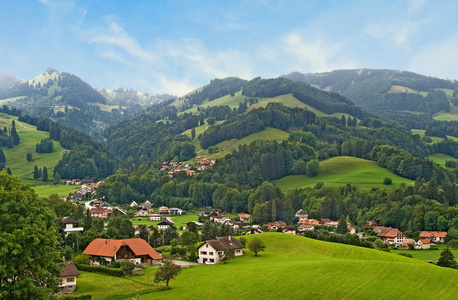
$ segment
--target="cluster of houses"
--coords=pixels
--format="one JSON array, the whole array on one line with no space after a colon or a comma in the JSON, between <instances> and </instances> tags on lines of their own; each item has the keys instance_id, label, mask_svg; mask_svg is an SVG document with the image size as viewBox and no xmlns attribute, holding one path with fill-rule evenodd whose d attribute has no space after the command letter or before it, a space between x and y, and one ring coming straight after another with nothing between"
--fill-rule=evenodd
<instances>
[{"instance_id":1,"label":"cluster of houses","mask_svg":"<svg viewBox=\"0 0 458 300\"><path fill-rule=\"evenodd\" d=\"M71 180L62 180L62 184L66 184L81 185L80 189L74 193L70 193L69 197L63 196L60 197L62 200L67 201L74 203L83 199L83 197L87 196L92 197L95 193L96 188L102 183L104 182L100 181L96 183L95 183L91 180L84 180L75 179Z\"/></svg>"},{"instance_id":2,"label":"cluster of houses","mask_svg":"<svg viewBox=\"0 0 458 300\"><path fill-rule=\"evenodd\" d=\"M192 176L196 175L196 171L192 170L192 167L189 165L183 165L177 162L165 162L167 161L163 162L160 170L168 172L168 176L171 177L180 172L186 172L186 175L191 176ZM202 171L215 164L216 160L212 160L198 156L197 158L196 156L196 161L199 166L197 169L198 171Z\"/></svg>"}]
</instances>

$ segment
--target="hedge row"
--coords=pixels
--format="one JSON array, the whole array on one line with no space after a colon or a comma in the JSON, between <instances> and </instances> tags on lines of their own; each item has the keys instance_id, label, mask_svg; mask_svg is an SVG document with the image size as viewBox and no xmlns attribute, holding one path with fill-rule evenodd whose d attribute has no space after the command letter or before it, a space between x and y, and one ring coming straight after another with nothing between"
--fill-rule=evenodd
<instances>
[{"instance_id":1,"label":"hedge row","mask_svg":"<svg viewBox=\"0 0 458 300\"><path fill-rule=\"evenodd\" d=\"M98 272L108 274L108 275L121 277L124 276L124 270L116 268L105 267L99 266L87 265L81 264L76 265L76 267L80 270L91 272Z\"/></svg>"},{"instance_id":2,"label":"hedge row","mask_svg":"<svg viewBox=\"0 0 458 300\"><path fill-rule=\"evenodd\" d=\"M58 299L69 300L90 300L92 299L92 295L84 295L80 296L68 296L60 298Z\"/></svg>"}]
</instances>

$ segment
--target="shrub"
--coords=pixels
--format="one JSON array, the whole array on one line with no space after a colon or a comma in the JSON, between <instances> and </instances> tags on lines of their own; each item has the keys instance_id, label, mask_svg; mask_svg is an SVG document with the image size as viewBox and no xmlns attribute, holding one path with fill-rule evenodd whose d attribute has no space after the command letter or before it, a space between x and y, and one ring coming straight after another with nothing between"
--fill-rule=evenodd
<instances>
[{"instance_id":1,"label":"shrub","mask_svg":"<svg viewBox=\"0 0 458 300\"><path fill-rule=\"evenodd\" d=\"M392 183L392 179L388 177L385 177L383 181L383 184L386 185L391 185Z\"/></svg>"},{"instance_id":2,"label":"shrub","mask_svg":"<svg viewBox=\"0 0 458 300\"><path fill-rule=\"evenodd\" d=\"M92 299L92 295L83 295L79 296L65 296L58 299L73 300L90 300Z\"/></svg>"},{"instance_id":3,"label":"shrub","mask_svg":"<svg viewBox=\"0 0 458 300\"><path fill-rule=\"evenodd\" d=\"M132 262L125 260L127 261L124 261L120 262L120 267L125 271L129 271L134 269L135 267L135 266Z\"/></svg>"},{"instance_id":4,"label":"shrub","mask_svg":"<svg viewBox=\"0 0 458 300\"><path fill-rule=\"evenodd\" d=\"M412 254L406 253L398 253L398 255L405 256L406 257L413 258Z\"/></svg>"},{"instance_id":5,"label":"shrub","mask_svg":"<svg viewBox=\"0 0 458 300\"><path fill-rule=\"evenodd\" d=\"M81 265L79 264L88 265L90 264L90 259L88 255L85 254L81 254L75 257L74 257L73 261L75 265Z\"/></svg>"},{"instance_id":6,"label":"shrub","mask_svg":"<svg viewBox=\"0 0 458 300\"><path fill-rule=\"evenodd\" d=\"M75 266L79 269L79 270L91 272L96 272L103 273L108 275L121 277L124 276L124 270L115 268L104 267L100 266L96 266L80 264Z\"/></svg>"}]
</instances>

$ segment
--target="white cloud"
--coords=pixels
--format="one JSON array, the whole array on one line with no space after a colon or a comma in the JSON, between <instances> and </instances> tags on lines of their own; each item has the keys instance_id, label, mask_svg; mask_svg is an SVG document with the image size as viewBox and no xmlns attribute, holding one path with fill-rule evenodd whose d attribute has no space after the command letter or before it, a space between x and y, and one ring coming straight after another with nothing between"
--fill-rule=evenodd
<instances>
[{"instance_id":1,"label":"white cloud","mask_svg":"<svg viewBox=\"0 0 458 300\"><path fill-rule=\"evenodd\" d=\"M190 91L194 87L215 77L222 78L229 76L239 76L245 78L250 78L251 74L250 62L247 56L240 52L232 50L222 51L210 51L203 43L196 39L184 39L176 41L162 40L156 39L151 45L143 46L134 37L130 35L117 23L111 21L108 28L88 31L83 34L83 39L90 44L97 45L100 51L100 55L106 58L111 59L137 72L139 77L144 76L150 80L149 88L155 92L165 92L181 95Z\"/></svg>"},{"instance_id":2,"label":"white cloud","mask_svg":"<svg viewBox=\"0 0 458 300\"><path fill-rule=\"evenodd\" d=\"M369 24L363 32L368 35L381 40L387 40L394 44L395 46L399 47L404 46L408 47L410 39L417 34L421 25L425 23L422 21L415 22L392 23L388 24L386 23L380 24Z\"/></svg>"},{"instance_id":3,"label":"white cloud","mask_svg":"<svg viewBox=\"0 0 458 300\"><path fill-rule=\"evenodd\" d=\"M314 38L296 32L292 32L287 34L283 41L284 51L286 55L286 59L293 68L291 71L298 70L304 72L321 72L336 69L356 67L356 63L343 53L345 45L336 41L332 41L323 37Z\"/></svg>"}]
</instances>

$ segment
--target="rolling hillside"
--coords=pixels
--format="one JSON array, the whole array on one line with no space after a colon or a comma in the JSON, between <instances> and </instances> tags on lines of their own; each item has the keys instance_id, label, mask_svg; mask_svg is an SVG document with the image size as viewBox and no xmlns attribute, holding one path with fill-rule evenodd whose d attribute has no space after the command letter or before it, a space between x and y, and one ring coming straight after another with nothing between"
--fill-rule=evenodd
<instances>
[{"instance_id":1,"label":"rolling hillside","mask_svg":"<svg viewBox=\"0 0 458 300\"><path fill-rule=\"evenodd\" d=\"M420 299L428 299L440 297L440 299L454 299L458 290L457 282L458 274L456 270L438 267L418 260L376 250L326 242L280 233L265 233L255 236L262 239L267 247L266 252L261 252L259 257L255 257L252 252L245 250L244 256L229 260L228 264L205 265L193 266L185 270L170 284L172 289L165 291L151 291L155 288L153 282L154 270L149 268L144 271L145 276L117 278L85 272L78 278L78 287L74 295L92 294L94 299L130 299L140 293L140 299L233 299L235 294L240 299L300 299L308 298L331 299L406 299L413 295ZM114 281L117 286L124 286L120 289L111 287ZM254 236L247 236L248 241Z\"/></svg>"},{"instance_id":2,"label":"rolling hillside","mask_svg":"<svg viewBox=\"0 0 458 300\"><path fill-rule=\"evenodd\" d=\"M0 128L7 127L11 127L12 120L15 120L16 128L20 138L20 143L12 148L2 147L6 157L6 167L12 171L12 174L20 178L23 183L27 183L32 185L40 197L46 197L54 193L61 195L66 195L76 189L70 186L63 186L59 185L55 186L52 184L54 168L63 155L63 150L57 141L53 141L55 150L51 153L38 153L35 151L36 145L44 138L49 137L49 133L44 131L37 131L36 127L23 122L17 121L18 117L0 113ZM33 171L35 164L40 168L47 167L49 179L47 184L40 180L33 180ZM26 159L27 153L33 153L33 161L29 162Z\"/></svg>"},{"instance_id":3,"label":"rolling hillside","mask_svg":"<svg viewBox=\"0 0 458 300\"><path fill-rule=\"evenodd\" d=\"M312 187L318 182L322 182L327 186L342 186L348 183L357 185L359 189L371 189L372 187L385 188L390 188L399 187L400 183L412 184L413 181L400 177L392 173L387 169L379 167L376 162L353 157L340 156L331 158L320 162L320 172L318 176L314 177L310 177L303 175L290 175L272 182L285 191L289 189ZM383 178L390 177L394 182L390 185L383 185Z\"/></svg>"}]
</instances>

